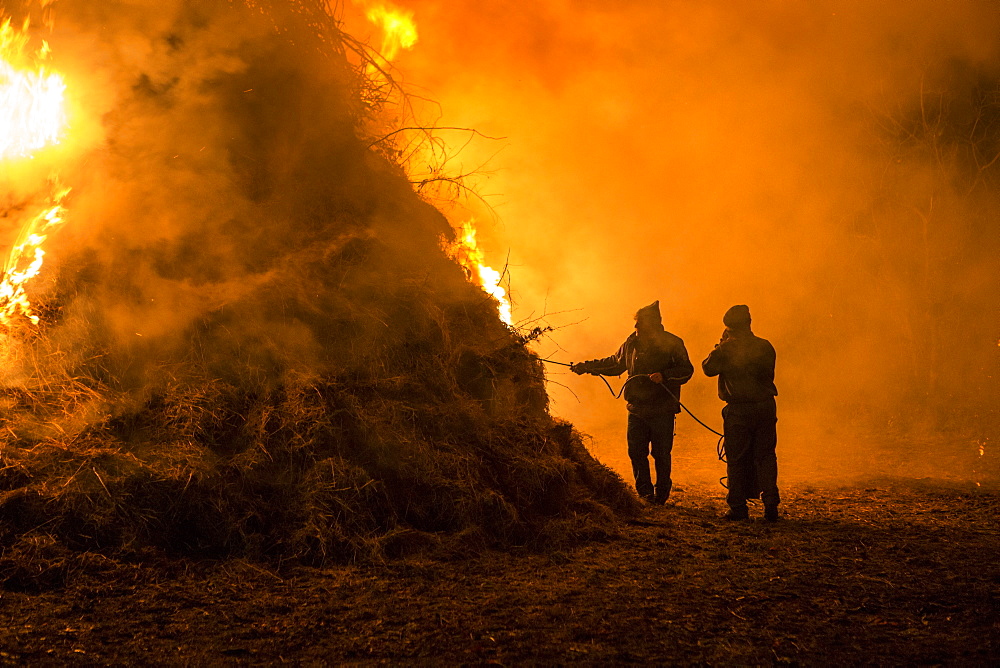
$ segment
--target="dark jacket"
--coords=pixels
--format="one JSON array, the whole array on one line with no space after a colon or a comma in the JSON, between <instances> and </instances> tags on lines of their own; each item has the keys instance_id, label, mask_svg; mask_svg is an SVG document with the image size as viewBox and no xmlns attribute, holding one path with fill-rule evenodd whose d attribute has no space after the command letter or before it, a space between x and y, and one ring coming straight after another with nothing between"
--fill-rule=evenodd
<instances>
[{"instance_id":1,"label":"dark jacket","mask_svg":"<svg viewBox=\"0 0 1000 668\"><path fill-rule=\"evenodd\" d=\"M640 339L636 333L630 335L615 354L606 358L588 361L580 364L584 372L599 375L617 376L627 372L630 379L637 375L641 376L627 382L624 393L629 411L638 415L646 415L667 411L675 414L679 412L680 386L691 378L694 370L682 340L669 332L661 330L650 339ZM642 376L657 372L663 375L665 388Z\"/></svg>"},{"instance_id":2,"label":"dark jacket","mask_svg":"<svg viewBox=\"0 0 1000 668\"><path fill-rule=\"evenodd\" d=\"M748 403L768 400L778 395L774 382L774 374L776 355L773 346L766 340L756 336L749 330L737 331L727 330L727 334L703 362L702 367L707 377L719 376L718 389L720 398L728 403Z\"/></svg>"}]
</instances>

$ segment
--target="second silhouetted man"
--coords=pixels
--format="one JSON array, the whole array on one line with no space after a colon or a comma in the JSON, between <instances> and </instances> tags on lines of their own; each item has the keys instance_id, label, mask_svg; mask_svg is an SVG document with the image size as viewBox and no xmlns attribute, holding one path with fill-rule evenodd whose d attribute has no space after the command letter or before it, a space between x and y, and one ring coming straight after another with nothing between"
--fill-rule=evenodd
<instances>
[{"instance_id":1,"label":"second silhouetted man","mask_svg":"<svg viewBox=\"0 0 1000 668\"><path fill-rule=\"evenodd\" d=\"M776 424L775 350L767 340L755 336L751 330L751 318L748 306L738 305L729 309L722 320L726 328L720 342L701 365L707 376L718 376L719 397L727 404L723 411L728 483L727 503L730 507L725 519L738 520L748 519L747 499L762 498L765 508L764 518L770 522L778 519L779 492L777 487Z\"/></svg>"}]
</instances>

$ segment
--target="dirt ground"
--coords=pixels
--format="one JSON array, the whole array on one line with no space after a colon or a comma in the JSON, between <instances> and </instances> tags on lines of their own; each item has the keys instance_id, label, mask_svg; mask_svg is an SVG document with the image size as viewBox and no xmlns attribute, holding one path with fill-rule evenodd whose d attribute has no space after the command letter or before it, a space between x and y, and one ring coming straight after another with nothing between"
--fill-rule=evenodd
<instances>
[{"instance_id":1,"label":"dirt ground","mask_svg":"<svg viewBox=\"0 0 1000 668\"><path fill-rule=\"evenodd\" d=\"M460 664L572 663L986 665L1000 661L1000 492L917 480L883 479L865 487L819 488L797 485L785 490L784 517L779 523L751 522L730 524L717 518L723 509L718 488L690 486L677 492L669 506L647 509L641 518L622 526L620 535L545 554L515 550L461 559L410 557L378 566L282 569L237 561L213 562L173 561L132 566L94 561L59 588L37 593L5 591L0 598L0 662L38 665L111 664L439 663Z\"/></svg>"}]
</instances>

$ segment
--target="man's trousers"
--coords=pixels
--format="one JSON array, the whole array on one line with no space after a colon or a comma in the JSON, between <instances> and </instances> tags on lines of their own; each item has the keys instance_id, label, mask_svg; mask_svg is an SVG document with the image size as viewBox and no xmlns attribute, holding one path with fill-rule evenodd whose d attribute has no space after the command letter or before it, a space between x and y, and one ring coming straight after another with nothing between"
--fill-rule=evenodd
<instances>
[{"instance_id":1,"label":"man's trousers","mask_svg":"<svg viewBox=\"0 0 1000 668\"><path fill-rule=\"evenodd\" d=\"M648 456L652 455L656 474L655 497L660 503L667 500L671 487L671 455L674 433L675 414L667 412L645 416L640 416L629 412L627 431L628 452L632 465L636 489L640 497L649 498L654 497L654 487L651 477Z\"/></svg>"},{"instance_id":2,"label":"man's trousers","mask_svg":"<svg viewBox=\"0 0 1000 668\"><path fill-rule=\"evenodd\" d=\"M744 403L730 403L723 409L723 413L728 482L727 502L730 507L739 510L745 509L747 499L762 498L765 506L776 507L780 501L777 483L776 434L776 403L774 398L760 402Z\"/></svg>"}]
</instances>

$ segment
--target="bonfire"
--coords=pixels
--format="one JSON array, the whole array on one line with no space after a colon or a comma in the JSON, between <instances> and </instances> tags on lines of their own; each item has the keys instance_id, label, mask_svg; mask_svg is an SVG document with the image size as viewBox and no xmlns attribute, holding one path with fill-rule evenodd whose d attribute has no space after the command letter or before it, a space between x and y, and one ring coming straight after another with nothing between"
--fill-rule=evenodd
<instances>
[{"instance_id":1,"label":"bonfire","mask_svg":"<svg viewBox=\"0 0 1000 668\"><path fill-rule=\"evenodd\" d=\"M204 1L166 18L80 0L64 0L54 7L43 1L4 19L0 49L0 113L7 122L0 144L3 228L9 253L0 287L4 397L0 539L7 548L1 576L9 582L40 577L23 571L24 556L155 550L169 553L326 561L382 558L416 549L552 543L610 524L616 513L635 511L635 502L618 477L591 457L571 427L550 417L541 364L511 321L506 294L478 251L472 226L459 232L415 190L383 139L396 131L399 91L390 74L391 48L375 50L349 37L320 2Z\"/></svg>"}]
</instances>

